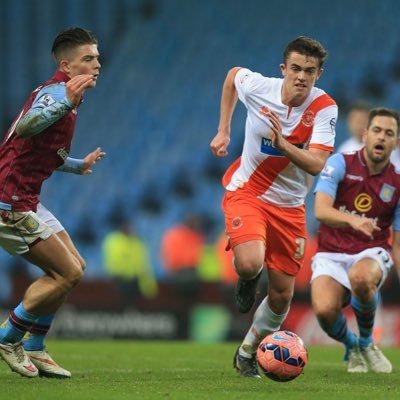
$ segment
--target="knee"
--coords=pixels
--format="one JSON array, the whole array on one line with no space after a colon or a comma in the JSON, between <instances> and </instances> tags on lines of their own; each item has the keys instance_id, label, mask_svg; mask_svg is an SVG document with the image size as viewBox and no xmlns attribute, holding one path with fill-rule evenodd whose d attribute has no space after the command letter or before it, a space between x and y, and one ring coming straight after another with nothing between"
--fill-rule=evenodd
<instances>
[{"instance_id":1,"label":"knee","mask_svg":"<svg viewBox=\"0 0 400 400\"><path fill-rule=\"evenodd\" d=\"M353 293L357 295L359 298L370 297L375 293L376 287L375 283L370 279L367 274L362 274L358 272L354 272L350 271L349 278L351 286Z\"/></svg>"},{"instance_id":2,"label":"knee","mask_svg":"<svg viewBox=\"0 0 400 400\"><path fill-rule=\"evenodd\" d=\"M234 265L237 272L240 277L244 279L251 279L255 277L259 272L263 265L263 261L253 257L245 257L239 258L235 257L234 261Z\"/></svg>"},{"instance_id":3,"label":"knee","mask_svg":"<svg viewBox=\"0 0 400 400\"><path fill-rule=\"evenodd\" d=\"M319 322L322 326L329 326L333 324L334 324L338 317L340 311L336 307L332 307L332 305L324 303L319 302L321 303L315 304L313 301L313 309L316 317Z\"/></svg>"},{"instance_id":4,"label":"knee","mask_svg":"<svg viewBox=\"0 0 400 400\"><path fill-rule=\"evenodd\" d=\"M64 281L67 289L70 290L80 283L79 282L83 279L84 273L85 263L82 264L79 260L75 260L73 264L64 278Z\"/></svg>"}]
</instances>

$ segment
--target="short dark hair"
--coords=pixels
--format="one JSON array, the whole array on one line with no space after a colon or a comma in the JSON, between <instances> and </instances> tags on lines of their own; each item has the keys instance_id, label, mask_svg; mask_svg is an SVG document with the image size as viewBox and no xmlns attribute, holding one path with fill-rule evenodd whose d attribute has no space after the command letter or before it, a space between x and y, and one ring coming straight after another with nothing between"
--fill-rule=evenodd
<instances>
[{"instance_id":1,"label":"short dark hair","mask_svg":"<svg viewBox=\"0 0 400 400\"><path fill-rule=\"evenodd\" d=\"M316 40L304 36L300 36L288 43L288 44L283 54L283 61L285 65L289 56L292 52L296 52L302 55L311 57L315 57L319 62L319 66L321 69L328 55L327 50L323 47L321 43Z\"/></svg>"},{"instance_id":2,"label":"short dark hair","mask_svg":"<svg viewBox=\"0 0 400 400\"><path fill-rule=\"evenodd\" d=\"M362 112L369 113L371 109L367 103L365 102L360 102L362 101L354 103L353 103L347 108L346 113L348 114L354 111L358 111Z\"/></svg>"},{"instance_id":3,"label":"short dark hair","mask_svg":"<svg viewBox=\"0 0 400 400\"><path fill-rule=\"evenodd\" d=\"M52 53L56 61L59 62L61 58L65 56L65 53L73 49L82 45L89 44L98 44L97 39L91 31L81 28L74 27L64 30L58 34L53 43L52 49Z\"/></svg>"},{"instance_id":4,"label":"short dark hair","mask_svg":"<svg viewBox=\"0 0 400 400\"><path fill-rule=\"evenodd\" d=\"M399 136L400 118L399 113L396 111L392 109L386 108L375 108L370 111L368 119L367 129L369 128L371 124L373 119L377 116L381 116L390 117L395 119L397 123L397 136Z\"/></svg>"}]
</instances>

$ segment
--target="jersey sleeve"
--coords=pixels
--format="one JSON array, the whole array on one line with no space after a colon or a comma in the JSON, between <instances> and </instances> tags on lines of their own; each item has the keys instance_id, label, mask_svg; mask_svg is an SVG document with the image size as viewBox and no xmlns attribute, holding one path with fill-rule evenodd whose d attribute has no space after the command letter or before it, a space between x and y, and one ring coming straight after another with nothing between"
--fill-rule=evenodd
<instances>
[{"instance_id":1,"label":"jersey sleeve","mask_svg":"<svg viewBox=\"0 0 400 400\"><path fill-rule=\"evenodd\" d=\"M247 106L247 100L248 96L257 92L262 86L265 81L265 77L259 73L253 72L246 68L242 68L236 73L234 83L240 100Z\"/></svg>"},{"instance_id":2,"label":"jersey sleeve","mask_svg":"<svg viewBox=\"0 0 400 400\"><path fill-rule=\"evenodd\" d=\"M315 118L312 136L311 137L309 147L312 148L318 148L329 151L333 151L336 133L335 129L338 113L338 109L337 105L332 105L323 109L318 112Z\"/></svg>"},{"instance_id":3,"label":"jersey sleeve","mask_svg":"<svg viewBox=\"0 0 400 400\"><path fill-rule=\"evenodd\" d=\"M64 116L68 112L74 108L74 106L66 96L66 90L65 83L58 83L56 84L48 85L39 91L31 107L22 117L18 123L16 130L19 135L26 138L38 134Z\"/></svg>"},{"instance_id":4,"label":"jersey sleeve","mask_svg":"<svg viewBox=\"0 0 400 400\"><path fill-rule=\"evenodd\" d=\"M336 198L337 189L339 184L343 179L345 175L346 166L344 158L342 154L337 153L329 157L319 177L315 188L314 193L321 192L325 193L329 195L334 199Z\"/></svg>"}]
</instances>

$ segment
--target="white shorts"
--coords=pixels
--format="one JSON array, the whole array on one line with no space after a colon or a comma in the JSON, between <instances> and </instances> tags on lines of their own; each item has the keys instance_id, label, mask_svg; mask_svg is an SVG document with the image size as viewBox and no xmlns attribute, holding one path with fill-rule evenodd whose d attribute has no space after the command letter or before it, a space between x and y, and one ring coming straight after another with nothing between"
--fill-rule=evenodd
<instances>
[{"instance_id":1,"label":"white shorts","mask_svg":"<svg viewBox=\"0 0 400 400\"><path fill-rule=\"evenodd\" d=\"M348 275L350 269L354 264L362 259L369 258L374 259L378 264L382 272L382 278L379 283L378 288L380 288L386 279L389 272L393 265L393 261L389 252L380 247L370 248L357 254L352 255L340 253L320 252L313 257L312 264L312 272L311 281L320 276L329 276L351 291L351 287Z\"/></svg>"},{"instance_id":2,"label":"white shorts","mask_svg":"<svg viewBox=\"0 0 400 400\"><path fill-rule=\"evenodd\" d=\"M43 204L39 202L37 207L37 211L36 213L41 220L45 223L52 229L54 233L58 233L66 229L63 226L58 220Z\"/></svg>"},{"instance_id":3,"label":"white shorts","mask_svg":"<svg viewBox=\"0 0 400 400\"><path fill-rule=\"evenodd\" d=\"M11 255L19 254L23 254L29 251L32 244L40 240L47 240L53 233L57 233L64 229L57 219L42 205L39 202L37 213L32 211L22 212L9 211L0 209L0 246Z\"/></svg>"}]
</instances>

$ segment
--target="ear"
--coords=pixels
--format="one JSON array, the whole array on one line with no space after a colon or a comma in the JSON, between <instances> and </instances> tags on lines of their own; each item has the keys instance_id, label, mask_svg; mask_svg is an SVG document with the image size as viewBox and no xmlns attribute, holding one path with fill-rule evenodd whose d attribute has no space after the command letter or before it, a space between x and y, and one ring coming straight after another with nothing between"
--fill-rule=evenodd
<instances>
[{"instance_id":1,"label":"ear","mask_svg":"<svg viewBox=\"0 0 400 400\"><path fill-rule=\"evenodd\" d=\"M282 76L285 77L286 73L286 65L282 63L281 65L280 63L280 67L282 74Z\"/></svg>"},{"instance_id":2,"label":"ear","mask_svg":"<svg viewBox=\"0 0 400 400\"><path fill-rule=\"evenodd\" d=\"M364 130L361 137L362 138L362 142L365 146L367 134L367 129L364 129Z\"/></svg>"},{"instance_id":3,"label":"ear","mask_svg":"<svg viewBox=\"0 0 400 400\"><path fill-rule=\"evenodd\" d=\"M65 59L62 59L59 64L59 69L66 74L69 75L70 71L71 70L69 61Z\"/></svg>"},{"instance_id":4,"label":"ear","mask_svg":"<svg viewBox=\"0 0 400 400\"><path fill-rule=\"evenodd\" d=\"M318 80L321 76L324 70L322 69L324 68L320 68L317 74L317 76L316 80Z\"/></svg>"}]
</instances>

